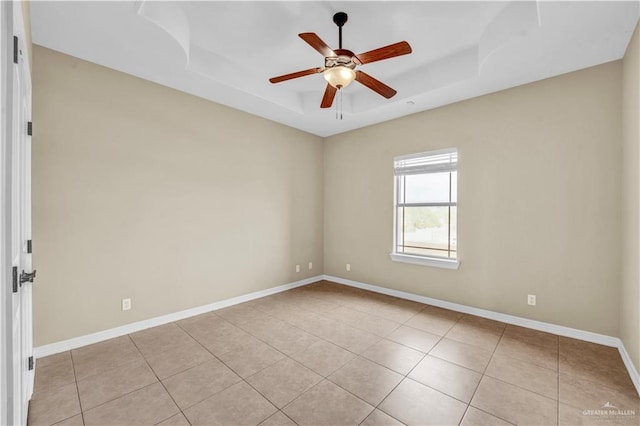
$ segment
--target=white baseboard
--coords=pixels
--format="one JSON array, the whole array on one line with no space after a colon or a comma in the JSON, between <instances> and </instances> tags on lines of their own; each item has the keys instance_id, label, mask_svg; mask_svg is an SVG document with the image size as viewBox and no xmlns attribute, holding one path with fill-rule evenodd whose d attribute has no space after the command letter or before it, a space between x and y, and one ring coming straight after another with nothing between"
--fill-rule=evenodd
<instances>
[{"instance_id":1,"label":"white baseboard","mask_svg":"<svg viewBox=\"0 0 640 426\"><path fill-rule=\"evenodd\" d=\"M39 358L77 348L135 332L231 306L313 283L321 280L325 280L370 291L456 311L563 336L617 348L627 369L631 379L640 396L640 376L622 342L619 338L548 323L454 303L415 294L373 285L329 275L320 275L298 281L209 304L141 321L83 336L34 348L35 357Z\"/></svg>"},{"instance_id":2,"label":"white baseboard","mask_svg":"<svg viewBox=\"0 0 640 426\"><path fill-rule=\"evenodd\" d=\"M586 341L613 347L617 347L619 339L614 337L552 324L496 312L432 298L355 281L333 276L324 275L324 279L329 281L400 298L443 308L459 312L520 326Z\"/></svg>"},{"instance_id":3,"label":"white baseboard","mask_svg":"<svg viewBox=\"0 0 640 426\"><path fill-rule=\"evenodd\" d=\"M322 279L345 285L383 294L430 305L477 316L554 334L617 348L620 354L638 394L640 395L640 376L625 348L623 343L619 338L572 328L543 322L473 307L414 294L369 284L329 275L324 275Z\"/></svg>"},{"instance_id":4,"label":"white baseboard","mask_svg":"<svg viewBox=\"0 0 640 426\"><path fill-rule=\"evenodd\" d=\"M320 275L271 288L224 300L201 306L165 315L90 334L42 346L34 348L34 355L36 359L103 341L135 332L213 311L267 296L316 282L322 279Z\"/></svg>"},{"instance_id":5,"label":"white baseboard","mask_svg":"<svg viewBox=\"0 0 640 426\"><path fill-rule=\"evenodd\" d=\"M640 375L634 364L631 359L622 341L620 339L620 344L618 347L620 354L629 374L632 381L640 397Z\"/></svg>"}]
</instances>

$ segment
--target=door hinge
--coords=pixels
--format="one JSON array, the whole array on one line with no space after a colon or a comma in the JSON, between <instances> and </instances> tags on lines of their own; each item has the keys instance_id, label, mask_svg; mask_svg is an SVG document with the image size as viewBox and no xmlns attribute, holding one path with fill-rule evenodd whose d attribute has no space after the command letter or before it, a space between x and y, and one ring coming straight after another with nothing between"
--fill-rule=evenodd
<instances>
[{"instance_id":1,"label":"door hinge","mask_svg":"<svg viewBox=\"0 0 640 426\"><path fill-rule=\"evenodd\" d=\"M18 38L17 36L13 36L13 62L16 64L18 64Z\"/></svg>"},{"instance_id":2,"label":"door hinge","mask_svg":"<svg viewBox=\"0 0 640 426\"><path fill-rule=\"evenodd\" d=\"M21 287L23 283L29 282L33 283L34 280L36 276L36 270L32 270L34 271L30 273L26 273L23 271L21 272L20 277L20 285Z\"/></svg>"},{"instance_id":3,"label":"door hinge","mask_svg":"<svg viewBox=\"0 0 640 426\"><path fill-rule=\"evenodd\" d=\"M32 123L30 120L27 124L27 135L32 136Z\"/></svg>"},{"instance_id":4,"label":"door hinge","mask_svg":"<svg viewBox=\"0 0 640 426\"><path fill-rule=\"evenodd\" d=\"M12 270L13 293L17 293L18 291L18 268L14 266Z\"/></svg>"},{"instance_id":5,"label":"door hinge","mask_svg":"<svg viewBox=\"0 0 640 426\"><path fill-rule=\"evenodd\" d=\"M28 359L28 370L33 370L34 368L34 360L33 356L30 356Z\"/></svg>"},{"instance_id":6,"label":"door hinge","mask_svg":"<svg viewBox=\"0 0 640 426\"><path fill-rule=\"evenodd\" d=\"M30 254L32 253L32 240L27 240L27 253Z\"/></svg>"}]
</instances>

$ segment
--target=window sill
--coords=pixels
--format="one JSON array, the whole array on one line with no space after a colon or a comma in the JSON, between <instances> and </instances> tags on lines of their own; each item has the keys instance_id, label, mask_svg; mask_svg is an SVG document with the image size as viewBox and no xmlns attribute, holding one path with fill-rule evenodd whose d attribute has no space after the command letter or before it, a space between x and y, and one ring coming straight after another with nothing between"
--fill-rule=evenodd
<instances>
[{"instance_id":1,"label":"window sill","mask_svg":"<svg viewBox=\"0 0 640 426\"><path fill-rule=\"evenodd\" d=\"M390 256L393 261L398 262L414 264L426 266L431 266L439 268L458 270L460 263L458 260L439 258L408 255L406 254L390 253Z\"/></svg>"}]
</instances>

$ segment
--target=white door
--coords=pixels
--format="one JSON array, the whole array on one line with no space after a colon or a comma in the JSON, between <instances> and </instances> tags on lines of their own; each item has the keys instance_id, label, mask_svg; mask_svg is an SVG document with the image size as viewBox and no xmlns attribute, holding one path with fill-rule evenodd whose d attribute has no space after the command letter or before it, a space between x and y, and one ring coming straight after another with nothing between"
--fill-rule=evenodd
<instances>
[{"instance_id":1,"label":"white door","mask_svg":"<svg viewBox=\"0 0 640 426\"><path fill-rule=\"evenodd\" d=\"M33 364L28 360L32 355L31 296L31 282L26 280L32 272L31 256L28 243L31 238L31 139L28 133L28 124L31 112L31 90L29 68L24 41L24 29L20 5L13 7L13 36L17 37L11 49L13 56L12 64L8 67L7 90L6 104L7 112L6 128L8 161L2 162L9 167L10 195L8 213L10 217L10 254L12 273L12 279L10 285L10 303L11 309L9 323L11 332L7 344L8 366L7 379L9 384L7 415L8 423L16 425L26 424L28 403L33 390ZM18 49L13 53L15 45Z\"/></svg>"},{"instance_id":2,"label":"white door","mask_svg":"<svg viewBox=\"0 0 640 426\"><path fill-rule=\"evenodd\" d=\"M21 241L22 257L21 261L25 271L32 276L22 286L21 305L21 330L23 359L26 368L22 370L23 387L22 402L22 410L26 416L29 401L33 392L35 369L35 357L33 357L32 308L32 285L35 278L35 272L32 261L32 233L31 220L32 216L31 201L31 137L30 133L31 113L31 81L26 49L23 49L24 57L20 65L20 73L22 82L20 105L22 122L20 128L22 142L20 163L19 167L21 171L21 185L20 189L22 209L20 219L22 232Z\"/></svg>"},{"instance_id":3,"label":"white door","mask_svg":"<svg viewBox=\"0 0 640 426\"><path fill-rule=\"evenodd\" d=\"M18 64L14 64L14 106L17 110L13 120L14 140L14 155L13 170L16 177L13 186L16 196L14 203L14 218L13 227L16 233L12 243L12 248L14 256L14 264L17 268L18 276L18 292L14 294L14 331L13 335L15 347L19 347L18 360L14 359L20 371L16 374L20 377L19 420L19 424L26 424L28 403L32 392L34 365L35 361L31 358L32 354L31 297L33 277L28 277L32 272L32 266L30 250L31 226L31 138L28 134L28 123L30 119L30 84L23 38L18 38Z\"/></svg>"}]
</instances>

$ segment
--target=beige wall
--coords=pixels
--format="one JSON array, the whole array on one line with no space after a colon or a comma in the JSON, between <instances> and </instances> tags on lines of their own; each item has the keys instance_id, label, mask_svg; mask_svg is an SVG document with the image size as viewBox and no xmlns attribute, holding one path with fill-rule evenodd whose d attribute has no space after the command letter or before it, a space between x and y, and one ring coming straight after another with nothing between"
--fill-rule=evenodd
<instances>
[{"instance_id":1,"label":"beige wall","mask_svg":"<svg viewBox=\"0 0 640 426\"><path fill-rule=\"evenodd\" d=\"M280 285L323 272L323 179L323 151L321 138L34 45L34 68L33 215L34 261L38 271L38 283L34 288L35 347L66 339ZM120 312L121 298L132 298L132 311ZM302 264L302 273L295 273L294 264ZM314 262L314 270L308 271L307 262Z\"/></svg>"},{"instance_id":2,"label":"beige wall","mask_svg":"<svg viewBox=\"0 0 640 426\"><path fill-rule=\"evenodd\" d=\"M621 144L621 61L617 61L331 137L325 140L325 247L325 273L337 276L463 304L610 335L618 335L620 284L621 195L620 184ZM461 265L458 271L392 262L388 256L392 249L393 207L393 156L422 152L446 147L459 148L459 199L458 242ZM530 308L525 301L529 293L536 294L538 306ZM345 272L345 263L351 263L351 272Z\"/></svg>"},{"instance_id":3,"label":"beige wall","mask_svg":"<svg viewBox=\"0 0 640 426\"><path fill-rule=\"evenodd\" d=\"M35 346L46 344L193 307L323 273L478 307L610 335L619 335L620 327L628 349L637 360L637 321L638 303L625 301L620 315L623 195L620 185L622 157L622 61L618 61L395 120L322 140L315 136L36 46L34 52L34 216L35 262L40 276L35 291ZM459 149L459 271L453 271L391 262L388 255L392 248L393 156L452 146ZM628 198L628 191L638 190L637 161L625 157L625 185L625 214L624 233L637 224L637 198ZM638 268L626 268L623 296L638 294ZM625 84L637 84L637 56L627 54L624 64ZM637 104L625 92L624 114L637 118ZM132 297L133 310L120 312L120 299ZM626 139L625 149L638 149L637 135ZM525 305L529 292L538 295L538 307ZM638 238L626 240L637 253ZM302 264L302 273L294 273L294 264ZM305 266L311 260L315 266L310 273Z\"/></svg>"},{"instance_id":4,"label":"beige wall","mask_svg":"<svg viewBox=\"0 0 640 426\"><path fill-rule=\"evenodd\" d=\"M640 210L639 206L640 194L640 106L640 68L639 64L640 48L640 24L636 29L623 60L623 77L622 81L623 93L623 161L622 165L623 177L623 260L622 291L620 315L620 336L637 369L640 370L640 229Z\"/></svg>"}]
</instances>

